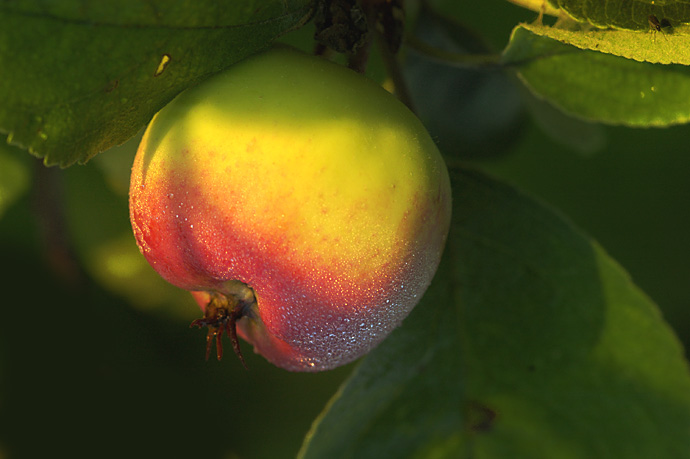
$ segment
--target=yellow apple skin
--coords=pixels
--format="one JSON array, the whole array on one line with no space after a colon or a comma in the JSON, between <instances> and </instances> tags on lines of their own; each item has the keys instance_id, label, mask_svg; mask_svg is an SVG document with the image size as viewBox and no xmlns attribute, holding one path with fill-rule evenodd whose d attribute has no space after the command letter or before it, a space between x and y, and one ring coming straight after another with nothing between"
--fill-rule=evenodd
<instances>
[{"instance_id":1,"label":"yellow apple skin","mask_svg":"<svg viewBox=\"0 0 690 459\"><path fill-rule=\"evenodd\" d=\"M403 104L376 84L346 68L290 48L276 47L247 59L178 96L155 116L142 139L132 170L130 194L130 216L137 244L151 265L170 283L192 292L203 310L214 292L234 296L233 281L239 281L252 288L256 299L250 314L237 321L238 333L273 364L294 371L321 371L354 361L382 341L413 309L432 280L442 253L450 223L451 199L448 174L441 155L421 123Z\"/></svg>"}]
</instances>

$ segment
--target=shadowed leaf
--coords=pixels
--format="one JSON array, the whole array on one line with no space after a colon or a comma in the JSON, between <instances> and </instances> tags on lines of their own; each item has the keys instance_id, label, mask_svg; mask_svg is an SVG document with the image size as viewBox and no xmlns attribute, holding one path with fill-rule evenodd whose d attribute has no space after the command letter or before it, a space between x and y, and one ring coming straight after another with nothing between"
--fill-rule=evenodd
<instances>
[{"instance_id":1,"label":"shadowed leaf","mask_svg":"<svg viewBox=\"0 0 690 459\"><path fill-rule=\"evenodd\" d=\"M69 165L86 161L98 153L129 139L163 106L182 90L268 45L278 36L306 20L310 12L310 0L230 1L209 1L191 2L156 0L144 2L134 0L102 1L89 0L43 1L18 1L0 0L0 117L0 132L6 133L10 142L29 150L49 164Z\"/></svg>"},{"instance_id":2,"label":"shadowed leaf","mask_svg":"<svg viewBox=\"0 0 690 459\"><path fill-rule=\"evenodd\" d=\"M408 318L384 343L367 356L312 427L301 452L303 458L433 457L438 458L607 458L690 457L687 442L690 429L690 375L680 345L653 303L633 285L626 273L595 244L552 211L508 187L473 172L463 172L454 178L454 222L443 263L429 292Z\"/></svg>"}]
</instances>

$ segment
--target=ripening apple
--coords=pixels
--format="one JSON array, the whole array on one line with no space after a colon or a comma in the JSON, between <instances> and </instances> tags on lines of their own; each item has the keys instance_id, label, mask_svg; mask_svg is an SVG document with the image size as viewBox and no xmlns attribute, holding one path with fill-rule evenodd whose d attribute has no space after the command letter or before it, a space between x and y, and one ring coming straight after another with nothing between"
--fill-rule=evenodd
<instances>
[{"instance_id":1,"label":"ripening apple","mask_svg":"<svg viewBox=\"0 0 690 459\"><path fill-rule=\"evenodd\" d=\"M423 295L437 269L449 228L451 201L449 179L443 159L420 121L392 95L362 75L334 63L284 47L276 47L246 59L181 94L155 116L144 134L131 172L130 215L136 241L149 263L170 283L192 292L206 316L193 324L209 326L207 354L214 340L220 354L220 338L226 330L239 352L235 331L273 364L292 371L321 371L351 362L375 347L406 317Z\"/></svg>"}]
</instances>

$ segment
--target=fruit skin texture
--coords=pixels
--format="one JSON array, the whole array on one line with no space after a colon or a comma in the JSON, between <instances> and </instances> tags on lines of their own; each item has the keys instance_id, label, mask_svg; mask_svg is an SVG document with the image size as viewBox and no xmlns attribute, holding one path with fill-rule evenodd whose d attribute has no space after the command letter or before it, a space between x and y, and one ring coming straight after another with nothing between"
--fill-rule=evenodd
<instances>
[{"instance_id":1,"label":"fruit skin texture","mask_svg":"<svg viewBox=\"0 0 690 459\"><path fill-rule=\"evenodd\" d=\"M351 362L376 346L407 316L429 285L439 263L449 228L451 199L448 173L440 154L418 119L398 100L370 80L343 67L289 48L276 47L247 59L180 95L154 117L143 137L131 172L130 217L138 246L151 265L170 283L192 292L203 310L213 294L237 296L237 280L252 288L256 301L237 323L238 334L275 365L294 371L321 371Z\"/></svg>"}]
</instances>

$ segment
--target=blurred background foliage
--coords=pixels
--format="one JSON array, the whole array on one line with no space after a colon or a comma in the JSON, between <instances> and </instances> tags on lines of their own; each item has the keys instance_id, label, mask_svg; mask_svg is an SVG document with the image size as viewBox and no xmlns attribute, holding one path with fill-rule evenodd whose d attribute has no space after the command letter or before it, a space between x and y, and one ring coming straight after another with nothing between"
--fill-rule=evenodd
<instances>
[{"instance_id":1,"label":"blurred background foliage","mask_svg":"<svg viewBox=\"0 0 690 459\"><path fill-rule=\"evenodd\" d=\"M293 374L273 367L256 355L246 355L249 372L231 357L221 362L203 360L205 332L187 328L200 312L188 294L164 283L139 254L129 228L127 201L129 170L138 141L137 137L79 167L47 169L24 151L0 143L0 256L5 297L0 314L0 458L41 457L59 453L75 457L144 457L273 458L294 457L309 426L354 366L319 374ZM404 47L405 70L417 108L451 164L471 164L552 204L598 241L631 274L633 281L654 299L687 348L690 344L690 264L686 261L690 248L690 185L685 147L690 133L688 126L659 129L631 129L594 125L568 117L529 95L510 76L492 69L472 70L441 68ZM467 51L501 52L517 22L534 20L535 14L502 0L480 2L446 0L433 3L439 15L429 21L454 21L471 39L433 35L429 40ZM284 37L284 41L310 50L313 28L311 24ZM371 76L380 78L383 68L375 52L370 67ZM421 34L433 29L421 21L412 24ZM437 83L430 90L429 75L438 75Z\"/></svg>"}]
</instances>

